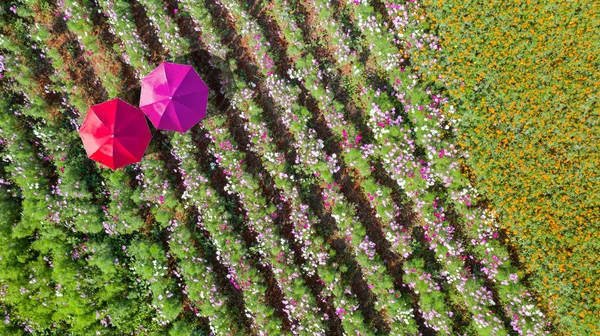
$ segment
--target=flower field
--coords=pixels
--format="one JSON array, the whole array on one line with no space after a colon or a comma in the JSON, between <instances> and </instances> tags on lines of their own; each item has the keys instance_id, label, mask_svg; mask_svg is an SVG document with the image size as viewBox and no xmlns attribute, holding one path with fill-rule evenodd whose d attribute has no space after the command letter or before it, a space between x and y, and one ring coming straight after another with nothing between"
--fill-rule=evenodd
<instances>
[{"instance_id":1,"label":"flower field","mask_svg":"<svg viewBox=\"0 0 600 336\"><path fill-rule=\"evenodd\" d=\"M552 275L536 272L545 258L553 258L565 268L567 261L522 247L533 243L517 229L538 217L507 217L488 181L491 175L473 160L494 164L463 137L466 132L490 132L470 124L464 103L445 78L448 53L432 29L444 14L415 1L253 0L12 0L0 6L0 233L0 334L99 335L542 335L576 329L555 315L567 316L553 291L545 291L538 280ZM152 129L153 138L141 162L112 171L88 159L77 132L91 106L116 97L136 106L140 98L139 81L164 61L192 65L210 89L207 117L185 134ZM593 311L596 303L589 302L582 314ZM507 231L504 222L521 220ZM518 187L502 185L507 195ZM478 183L486 194L480 195L473 183ZM562 280L552 280L551 286L563 286Z\"/></svg>"},{"instance_id":2,"label":"flower field","mask_svg":"<svg viewBox=\"0 0 600 336\"><path fill-rule=\"evenodd\" d=\"M426 2L421 33L413 36L426 46L412 54L415 63L427 69L423 74L449 95L460 116L458 143L469 151L470 157L466 160L477 177L477 187L503 216L499 224L509 235L511 246L518 254L532 290L537 293L559 334L594 335L600 333L600 269L598 265L600 250L598 226L600 222L599 136L600 128L598 123L600 88L598 60L600 11L598 2L539 1L525 2L476 1L467 5L461 1L433 1Z\"/></svg>"}]
</instances>

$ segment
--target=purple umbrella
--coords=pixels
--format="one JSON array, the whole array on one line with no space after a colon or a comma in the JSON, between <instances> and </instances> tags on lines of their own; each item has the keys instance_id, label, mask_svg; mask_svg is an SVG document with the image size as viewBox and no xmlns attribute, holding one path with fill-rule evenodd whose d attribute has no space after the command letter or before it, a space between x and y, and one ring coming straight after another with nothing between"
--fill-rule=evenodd
<instances>
[{"instance_id":1,"label":"purple umbrella","mask_svg":"<svg viewBox=\"0 0 600 336\"><path fill-rule=\"evenodd\" d=\"M193 66L164 62L142 80L140 103L140 108L148 117L154 126L158 129L176 131L184 133L205 117L206 113L209 89L192 67Z\"/></svg>"}]
</instances>

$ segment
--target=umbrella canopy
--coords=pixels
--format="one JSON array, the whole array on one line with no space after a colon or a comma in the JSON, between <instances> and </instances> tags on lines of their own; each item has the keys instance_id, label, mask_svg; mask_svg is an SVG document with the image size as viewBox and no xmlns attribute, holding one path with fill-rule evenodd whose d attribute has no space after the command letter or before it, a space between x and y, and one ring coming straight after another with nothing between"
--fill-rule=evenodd
<instances>
[{"instance_id":1,"label":"umbrella canopy","mask_svg":"<svg viewBox=\"0 0 600 336\"><path fill-rule=\"evenodd\" d=\"M206 116L209 89L192 67L193 66L164 62L144 78L142 80L140 103L140 108L148 117L157 129L176 131L184 133Z\"/></svg>"},{"instance_id":2,"label":"umbrella canopy","mask_svg":"<svg viewBox=\"0 0 600 336\"><path fill-rule=\"evenodd\" d=\"M117 98L91 107L79 131L89 158L98 162L114 170L132 163L140 161L151 139L151 133L143 113L137 108Z\"/></svg>"}]
</instances>

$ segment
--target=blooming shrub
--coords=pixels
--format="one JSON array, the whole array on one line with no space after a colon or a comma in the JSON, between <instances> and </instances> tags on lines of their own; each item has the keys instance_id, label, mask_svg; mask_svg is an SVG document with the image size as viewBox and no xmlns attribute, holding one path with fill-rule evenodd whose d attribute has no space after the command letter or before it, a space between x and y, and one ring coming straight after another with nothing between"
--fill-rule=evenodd
<instances>
[{"instance_id":1,"label":"blooming shrub","mask_svg":"<svg viewBox=\"0 0 600 336\"><path fill-rule=\"evenodd\" d=\"M455 116L459 121L459 144L471 154L465 161L472 167L477 186L500 212L502 226L509 235L510 242L518 252L532 288L543 299L540 303L557 324L557 329L568 334L593 334L599 331L600 312L598 267L599 249L596 225L599 221L598 170L598 115L598 60L597 47L598 3L591 1L572 3L561 1L508 2L488 1L466 3L458 1L425 1L419 9L420 19L398 16L397 20L417 20L419 29L402 32L420 47L411 49L412 63L419 66L422 76L447 91L456 110Z\"/></svg>"}]
</instances>

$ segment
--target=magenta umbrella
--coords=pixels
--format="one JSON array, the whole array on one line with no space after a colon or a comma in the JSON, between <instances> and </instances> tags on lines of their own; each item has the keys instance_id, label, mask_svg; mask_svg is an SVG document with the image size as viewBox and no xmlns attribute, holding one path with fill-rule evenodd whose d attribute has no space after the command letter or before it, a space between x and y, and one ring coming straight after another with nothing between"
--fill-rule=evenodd
<instances>
[{"instance_id":1,"label":"magenta umbrella","mask_svg":"<svg viewBox=\"0 0 600 336\"><path fill-rule=\"evenodd\" d=\"M157 129L176 131L184 133L205 117L207 106L209 89L192 67L193 66L164 62L142 79L140 103L140 108Z\"/></svg>"}]
</instances>

